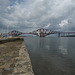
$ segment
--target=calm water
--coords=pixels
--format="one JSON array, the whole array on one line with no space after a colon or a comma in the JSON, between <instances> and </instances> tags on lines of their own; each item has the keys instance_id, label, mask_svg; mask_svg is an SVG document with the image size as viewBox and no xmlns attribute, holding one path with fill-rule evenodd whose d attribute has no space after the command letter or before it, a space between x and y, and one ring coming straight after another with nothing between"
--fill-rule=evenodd
<instances>
[{"instance_id":1,"label":"calm water","mask_svg":"<svg viewBox=\"0 0 75 75\"><path fill-rule=\"evenodd\" d=\"M25 43L28 50L28 52L30 56L33 68L35 75L75 75L75 38L71 37L73 38L69 37L70 38L66 37L57 38L53 37L47 37L43 38L37 37L25 37Z\"/></svg>"}]
</instances>

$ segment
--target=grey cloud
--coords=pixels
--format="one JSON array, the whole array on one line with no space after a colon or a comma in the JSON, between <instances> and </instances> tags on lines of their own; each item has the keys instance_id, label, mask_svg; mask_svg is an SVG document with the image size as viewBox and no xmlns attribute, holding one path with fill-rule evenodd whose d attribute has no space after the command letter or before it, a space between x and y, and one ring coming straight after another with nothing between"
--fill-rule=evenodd
<instances>
[{"instance_id":1,"label":"grey cloud","mask_svg":"<svg viewBox=\"0 0 75 75\"><path fill-rule=\"evenodd\" d=\"M5 29L8 25L10 28L10 30L15 29L20 30L21 32L21 30L25 31L29 31L44 27L47 27L48 26L48 29L57 30L63 30L61 31L66 30L73 30L74 32L75 26L75 20L74 22L75 16L75 3L74 5L75 1L73 0L23 0L23 1L18 3L18 1L17 0L14 2L13 2L12 6L10 6L11 2L8 0L0 0L0 5L1 3L0 8L0 27L5 26ZM59 25L63 20L67 19L68 19L68 25L63 25L65 26L61 27ZM49 27L48 25L49 23L50 25Z\"/></svg>"}]
</instances>

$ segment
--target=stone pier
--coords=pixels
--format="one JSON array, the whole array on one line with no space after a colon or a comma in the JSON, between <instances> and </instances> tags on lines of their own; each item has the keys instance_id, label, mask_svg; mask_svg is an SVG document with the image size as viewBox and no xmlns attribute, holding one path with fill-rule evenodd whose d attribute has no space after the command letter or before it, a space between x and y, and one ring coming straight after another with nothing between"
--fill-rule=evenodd
<instances>
[{"instance_id":1,"label":"stone pier","mask_svg":"<svg viewBox=\"0 0 75 75\"><path fill-rule=\"evenodd\" d=\"M14 70L12 74L10 75L34 75L32 68L31 63L29 56L29 55L25 46L24 42L23 41L21 48L19 52L19 57L17 57L16 56L15 61L17 61L15 64Z\"/></svg>"},{"instance_id":2,"label":"stone pier","mask_svg":"<svg viewBox=\"0 0 75 75\"><path fill-rule=\"evenodd\" d=\"M31 61L29 57L29 55L27 51L26 47L24 43L24 38L7 38L9 39L0 40L0 75L34 75L32 68Z\"/></svg>"}]
</instances>

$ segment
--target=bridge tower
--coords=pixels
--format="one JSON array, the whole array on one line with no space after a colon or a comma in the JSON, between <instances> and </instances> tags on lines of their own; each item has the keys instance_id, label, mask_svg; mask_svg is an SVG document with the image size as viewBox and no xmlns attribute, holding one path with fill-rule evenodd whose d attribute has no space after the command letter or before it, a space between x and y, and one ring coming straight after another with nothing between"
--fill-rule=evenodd
<instances>
[{"instance_id":1,"label":"bridge tower","mask_svg":"<svg viewBox=\"0 0 75 75\"><path fill-rule=\"evenodd\" d=\"M46 31L42 28L41 30L40 28L40 37L45 37L45 33L43 32Z\"/></svg>"}]
</instances>

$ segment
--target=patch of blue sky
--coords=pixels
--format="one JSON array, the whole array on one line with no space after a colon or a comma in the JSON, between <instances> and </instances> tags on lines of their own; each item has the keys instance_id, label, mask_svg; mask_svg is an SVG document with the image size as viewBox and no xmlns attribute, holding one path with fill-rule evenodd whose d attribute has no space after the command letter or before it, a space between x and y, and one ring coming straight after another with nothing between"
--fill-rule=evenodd
<instances>
[{"instance_id":1,"label":"patch of blue sky","mask_svg":"<svg viewBox=\"0 0 75 75\"><path fill-rule=\"evenodd\" d=\"M10 6L14 6L16 1L17 0L9 0L10 2Z\"/></svg>"},{"instance_id":2,"label":"patch of blue sky","mask_svg":"<svg viewBox=\"0 0 75 75\"><path fill-rule=\"evenodd\" d=\"M19 4L20 3L24 1L23 0L17 0Z\"/></svg>"},{"instance_id":3,"label":"patch of blue sky","mask_svg":"<svg viewBox=\"0 0 75 75\"><path fill-rule=\"evenodd\" d=\"M10 0L10 6L14 6L16 2L20 4L20 3L24 1L22 0Z\"/></svg>"}]
</instances>

